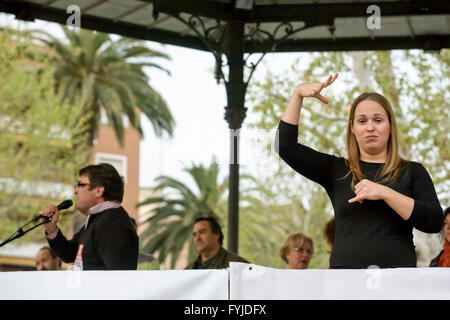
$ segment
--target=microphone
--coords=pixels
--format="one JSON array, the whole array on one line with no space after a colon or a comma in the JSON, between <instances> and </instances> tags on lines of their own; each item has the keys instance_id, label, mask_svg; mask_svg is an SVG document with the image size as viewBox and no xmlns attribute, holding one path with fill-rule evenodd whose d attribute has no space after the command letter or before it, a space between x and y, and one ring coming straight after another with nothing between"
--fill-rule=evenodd
<instances>
[{"instance_id":1,"label":"microphone","mask_svg":"<svg viewBox=\"0 0 450 320\"><path fill-rule=\"evenodd\" d=\"M67 209L73 205L73 204L72 200L68 199L61 202L61 203L57 205L57 209L60 211L61 210ZM46 221L47 222L51 221L51 218L45 217L47 216L38 215L32 220L34 221L39 219L40 218L44 218Z\"/></svg>"},{"instance_id":2,"label":"microphone","mask_svg":"<svg viewBox=\"0 0 450 320\"><path fill-rule=\"evenodd\" d=\"M73 204L72 200L68 199L63 201L57 206L58 211L59 210L62 210L67 209L73 205Z\"/></svg>"}]
</instances>

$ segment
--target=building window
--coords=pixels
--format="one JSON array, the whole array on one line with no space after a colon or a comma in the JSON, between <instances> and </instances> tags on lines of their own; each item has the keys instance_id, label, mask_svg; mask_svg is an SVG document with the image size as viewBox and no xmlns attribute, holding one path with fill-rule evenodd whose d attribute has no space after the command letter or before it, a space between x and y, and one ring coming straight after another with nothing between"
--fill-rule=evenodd
<instances>
[{"instance_id":1,"label":"building window","mask_svg":"<svg viewBox=\"0 0 450 320\"><path fill-rule=\"evenodd\" d=\"M102 106L100 109L100 124L108 126L112 126L111 125L108 119L106 112ZM122 122L123 126L125 129L128 128L128 127L130 123L128 118L126 115L122 115Z\"/></svg>"}]
</instances>

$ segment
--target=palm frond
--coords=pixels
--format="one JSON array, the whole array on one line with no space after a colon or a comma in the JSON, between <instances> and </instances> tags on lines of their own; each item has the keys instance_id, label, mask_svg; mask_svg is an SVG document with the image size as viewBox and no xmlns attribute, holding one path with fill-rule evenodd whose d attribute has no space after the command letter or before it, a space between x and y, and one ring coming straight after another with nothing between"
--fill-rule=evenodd
<instances>
[{"instance_id":1,"label":"palm frond","mask_svg":"<svg viewBox=\"0 0 450 320\"><path fill-rule=\"evenodd\" d=\"M189 189L183 182L168 176L159 176L155 181L157 184L154 190L158 192L162 191L164 195L151 197L141 202L138 206L150 205L155 206L148 213L149 217L143 222L147 227L141 235L141 240L143 244L143 250L153 253L158 252L158 259L163 262L170 254L171 258L170 263L173 269L178 259L181 251L187 244L191 244L192 240L192 230L193 224L196 218L202 216L213 216L220 221L217 211L223 206L224 198L221 192L225 192L224 182L218 182L219 167L214 161L210 166L196 165L194 164L190 167L185 168L185 172L189 174L194 181L196 186L196 190Z\"/></svg>"},{"instance_id":2,"label":"palm frond","mask_svg":"<svg viewBox=\"0 0 450 320\"><path fill-rule=\"evenodd\" d=\"M61 90L70 101L74 101L76 97L82 97L86 105L92 108L96 114L93 119L99 119L100 105L105 110L109 123L113 128L121 145L123 141L124 128L122 122L122 114L130 120L131 125L143 134L139 118L135 109L141 109L142 113L150 120L158 137L165 131L172 135L174 123L173 118L164 100L149 84L149 77L143 69L147 67L157 68L167 72L166 70L151 59L171 59L167 54L146 47L145 42L128 38L120 38L114 42L107 33L95 32L83 29L74 32L63 25L66 42L48 35L42 39L54 53L53 63L56 67L55 77ZM91 122L90 139L94 137L98 126L95 122Z\"/></svg>"}]
</instances>

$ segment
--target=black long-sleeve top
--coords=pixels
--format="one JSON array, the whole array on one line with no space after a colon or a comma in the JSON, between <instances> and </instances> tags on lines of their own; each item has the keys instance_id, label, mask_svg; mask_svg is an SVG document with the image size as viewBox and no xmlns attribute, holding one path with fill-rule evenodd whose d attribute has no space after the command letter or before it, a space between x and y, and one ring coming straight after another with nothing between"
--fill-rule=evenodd
<instances>
[{"instance_id":1,"label":"black long-sleeve top","mask_svg":"<svg viewBox=\"0 0 450 320\"><path fill-rule=\"evenodd\" d=\"M348 203L349 199L354 198L355 194L351 187L351 174L344 178L349 170L344 158L334 156L316 151L297 142L299 126L280 121L276 143L280 157L291 167L300 174L324 187L331 201L334 210L336 226L335 240L330 259L330 268L366 268L374 264L380 268L401 267L416 267L416 257L412 231L413 227L421 231L429 233L436 233L440 231L443 221L443 212L438 199L431 179L427 171L421 164L409 161L396 180L384 185L398 192L414 199L414 207L410 218L405 221L386 203L382 200L365 200L361 202ZM361 170L366 179L380 183L377 174L382 168L383 164L360 161Z\"/></svg>"},{"instance_id":2,"label":"black long-sleeve top","mask_svg":"<svg viewBox=\"0 0 450 320\"><path fill-rule=\"evenodd\" d=\"M75 261L78 253L82 253L82 270L136 270L137 266L139 246L139 239L127 213L121 206L120 208L108 209L90 216L87 227L83 226L73 237L71 240L67 240L59 229L56 237L52 240L48 240L49 245L62 260L67 263L71 263Z\"/></svg>"}]
</instances>

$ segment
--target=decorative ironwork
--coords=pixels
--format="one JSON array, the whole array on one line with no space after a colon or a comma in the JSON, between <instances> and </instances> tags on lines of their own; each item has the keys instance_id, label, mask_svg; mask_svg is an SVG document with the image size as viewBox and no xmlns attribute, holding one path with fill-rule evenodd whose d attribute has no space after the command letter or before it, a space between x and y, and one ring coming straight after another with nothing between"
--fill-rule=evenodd
<instances>
[{"instance_id":1,"label":"decorative ironwork","mask_svg":"<svg viewBox=\"0 0 450 320\"><path fill-rule=\"evenodd\" d=\"M305 24L303 26L296 28L289 22L281 22L278 26L277 25L272 33L261 28L259 23L255 24L254 26L249 28L250 31L245 37L257 44L260 43L261 47L261 51L265 53L271 51L275 51L277 45L287 39L293 35L310 27ZM279 36L280 30L284 30L284 34L280 35Z\"/></svg>"},{"instance_id":2,"label":"decorative ironwork","mask_svg":"<svg viewBox=\"0 0 450 320\"><path fill-rule=\"evenodd\" d=\"M325 24L320 22L312 23L304 23L299 27L295 27L291 22L281 22L270 32L262 28L260 23L244 25L243 35L239 34L232 34L233 31L228 22L222 22L218 19L203 18L194 14L183 13L176 11L167 14L175 18L187 27L186 33L193 32L202 42L207 50L211 52L215 58L215 66L214 75L218 83L223 79L225 85L228 93L228 105L225 109L225 117L231 129L236 129L240 128L248 110L244 106L245 94L248 85L257 67L264 57L267 52L275 51L278 45L295 34L313 26ZM247 79L238 80L231 83L230 79L231 67L229 63L230 59L242 59L242 76ZM238 54L239 50L231 54L230 43L235 40L234 36L240 37L243 36L242 51L238 56L230 56ZM250 53L245 53L245 46L253 46L258 49L250 51ZM261 55L257 59L252 61L251 57L257 53ZM334 32L334 27L330 23L326 23L330 28L330 32ZM157 20L158 12L154 11L154 16Z\"/></svg>"},{"instance_id":3,"label":"decorative ironwork","mask_svg":"<svg viewBox=\"0 0 450 320\"><path fill-rule=\"evenodd\" d=\"M179 13L173 17L186 25L188 29L195 33L209 51L214 55L216 62L214 75L218 83L222 78L226 85L228 82L225 75L224 69L230 66L227 61L227 53L225 49L225 41L232 41L227 35L227 30L225 22L221 23L220 20L212 20L216 22L211 26L206 26L210 19L205 19L196 15L191 15L187 18L182 17ZM301 27L294 28L293 24L289 22L280 22L272 32L262 29L260 23L247 26L244 36L245 43L252 43L255 47L259 48L258 53L262 55L255 62L251 62L250 58L254 53L250 53L244 58L244 67L250 71L249 75L245 81L245 85L248 85L257 66L263 59L266 53L276 50L277 45L296 34L310 27L321 24L308 24L304 23ZM334 26L329 26L331 32L334 32ZM156 19L158 15L154 13Z\"/></svg>"},{"instance_id":4,"label":"decorative ironwork","mask_svg":"<svg viewBox=\"0 0 450 320\"><path fill-rule=\"evenodd\" d=\"M222 79L227 82L224 75L223 71L223 67L228 66L228 63L223 63L222 55L224 54L223 45L224 38L226 33L225 30L225 26L221 24L219 20L215 20L215 25L208 27L206 27L205 23L201 17L195 15L191 15L187 20L178 15L173 17L175 18L187 26L189 30L193 31L206 47L214 56L216 61L215 73L215 77L218 83Z\"/></svg>"}]
</instances>

